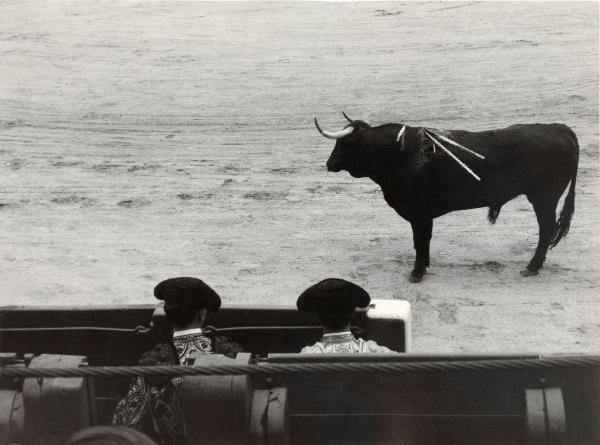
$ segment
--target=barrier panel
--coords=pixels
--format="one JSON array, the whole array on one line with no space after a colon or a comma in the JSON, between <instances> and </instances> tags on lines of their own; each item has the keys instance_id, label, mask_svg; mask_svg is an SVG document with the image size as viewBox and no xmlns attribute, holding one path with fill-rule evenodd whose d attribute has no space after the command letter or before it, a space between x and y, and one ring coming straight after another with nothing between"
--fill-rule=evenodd
<instances>
[{"instance_id":1,"label":"barrier panel","mask_svg":"<svg viewBox=\"0 0 600 445\"><path fill-rule=\"evenodd\" d=\"M544 362L539 354L434 355L410 353L410 304L399 300L373 300L371 306L358 313L353 322L357 334L404 354L297 354L301 347L315 343L322 335L316 319L291 307L255 307L225 306L207 321L216 328L213 335L224 335L245 349L234 360L217 354L192 356L192 368L207 368L219 365L242 365L257 372L242 374L200 375L183 377L184 407L187 430L187 445L206 443L208 437L211 444L333 444L395 443L417 444L442 443L473 444L552 443L587 444L600 442L600 367L587 366L521 367L518 362ZM84 367L88 364L99 366L136 364L140 354L171 331L161 307L149 306L123 309L105 308L78 311L71 308L0 309L1 330L0 365L11 368ZM87 425L109 423L117 401L126 393L130 377L0 378L0 444L60 444L70 433ZM261 372L269 366L316 367L321 364L377 366L373 372ZM389 364L403 365L409 372L378 372ZM511 362L509 367L473 366L481 363ZM152 332L135 328L149 326L152 319ZM62 349L71 355L57 354ZM444 367L444 363L462 365Z\"/></svg>"},{"instance_id":2,"label":"barrier panel","mask_svg":"<svg viewBox=\"0 0 600 445\"><path fill-rule=\"evenodd\" d=\"M209 437L213 444L339 444L390 443L424 444L434 443L487 444L584 444L597 443L600 438L597 421L600 410L600 357L545 357L489 358L483 361L474 356L457 357L449 362L447 355L425 361L409 361L418 354L313 355L297 354L276 354L260 361L245 352L232 359L217 355L194 355L191 367L175 367L171 372L198 369L202 374L183 377L184 411L187 429L187 445L200 445ZM74 431L94 423L107 423L95 420L94 411L97 400L87 378L73 376L80 368L88 375L117 375L85 367L81 357L42 355L31 360L29 368L46 377L11 378L3 369L0 394L0 443L25 445L60 444ZM72 377L47 377L64 367ZM23 364L18 361L5 367L24 373ZM206 371L220 367L229 371L206 375ZM396 362L398 371L383 370ZM289 371L279 372L277 366L288 366Z\"/></svg>"},{"instance_id":3,"label":"barrier panel","mask_svg":"<svg viewBox=\"0 0 600 445\"><path fill-rule=\"evenodd\" d=\"M28 445L63 445L71 434L95 423L95 402L92 381L86 378L26 378L23 383L24 437ZM63 355L41 355L32 359L29 367L35 368L52 367L74 367L85 366L84 357Z\"/></svg>"},{"instance_id":4,"label":"barrier panel","mask_svg":"<svg viewBox=\"0 0 600 445\"><path fill-rule=\"evenodd\" d=\"M121 364L134 365L142 353L152 348L155 342L169 337L171 328L160 305L77 307L0 307L0 351L8 351L22 355L26 353L41 354L65 354L87 356L90 366ZM321 336L321 328L315 316L299 312L295 306L251 306L223 305L219 311L208 314L207 324L223 330L215 335L223 335L240 344L245 351L262 356L272 353L295 353L306 345L315 343ZM360 336L373 339L399 352L410 351L410 304L400 300L380 300L374 299L369 307L358 311L352 322ZM152 330L134 329L152 326Z\"/></svg>"},{"instance_id":5,"label":"barrier panel","mask_svg":"<svg viewBox=\"0 0 600 445\"><path fill-rule=\"evenodd\" d=\"M354 374L329 374L309 373L273 376L270 384L287 388L291 443L346 444L376 443L380 444L407 443L505 444L528 443L534 444L595 443L600 442L600 433L597 420L600 416L600 370L598 366L587 368L570 367L537 369L519 368L519 360L530 362L543 359L535 354L466 356L406 354L272 354L259 365L274 364L327 364L408 363L441 363L438 372ZM490 363L511 361L517 365L501 369L468 367L470 362L480 363L480 359ZM464 365L462 370L451 366L444 370L444 364L458 362Z\"/></svg>"}]
</instances>

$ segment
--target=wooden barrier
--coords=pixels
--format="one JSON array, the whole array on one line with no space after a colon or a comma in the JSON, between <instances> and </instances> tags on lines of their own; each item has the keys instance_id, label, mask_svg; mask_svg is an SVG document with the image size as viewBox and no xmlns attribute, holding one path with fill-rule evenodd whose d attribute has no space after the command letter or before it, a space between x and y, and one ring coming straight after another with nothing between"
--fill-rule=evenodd
<instances>
[{"instance_id":1,"label":"wooden barrier","mask_svg":"<svg viewBox=\"0 0 600 445\"><path fill-rule=\"evenodd\" d=\"M24 429L26 444L31 445L63 445L71 434L95 423L95 400L93 390L92 381L85 378L25 378L23 385ZM78 367L84 364L84 357L64 355L41 355L31 360L30 367Z\"/></svg>"},{"instance_id":2,"label":"wooden barrier","mask_svg":"<svg viewBox=\"0 0 600 445\"><path fill-rule=\"evenodd\" d=\"M305 374L266 376L231 376L185 377L184 382L184 410L188 427L188 445L204 443L209 436L211 443L251 444L266 443L292 444L437 443L475 444L552 443L586 444L600 442L600 375L597 368L513 369L498 371L415 372L399 374ZM55 308L0 309L1 328L96 326L132 328L153 322L155 335L140 335L115 332L89 332L80 335L58 331L7 332L2 334L0 363L16 366L79 365L87 354L90 365L119 365L136 363L140 354L151 346L162 330L169 331L161 307L148 306L125 308L95 308L91 309ZM71 431L89 424L109 424L116 403L126 392L129 379L94 378L94 388L82 379L42 379L27 378L20 388L18 380L0 379L0 445L14 443L25 445L60 443ZM230 363L260 366L264 363L298 364L385 361L409 362L506 358L534 358L538 355L438 355L409 353L388 355L308 355L295 353L303 346L314 343L321 335L316 319L289 306L279 308L226 306L210 316L208 323L218 328L232 328L225 334L230 340L239 342L246 351L233 360L217 355L197 355L193 366ZM374 300L373 305L357 314L353 321L363 336L401 352L410 351L410 307L404 302ZM26 354L69 351L72 357ZM12 346L17 354L6 354Z\"/></svg>"},{"instance_id":3,"label":"wooden barrier","mask_svg":"<svg viewBox=\"0 0 600 445\"><path fill-rule=\"evenodd\" d=\"M388 443L418 444L441 443L501 445L517 443L546 444L586 444L600 441L597 418L600 418L600 374L598 368L575 368L509 369L498 371L455 371L365 375L315 374L279 375L272 378L269 384L287 389L291 443L339 444ZM289 364L344 363L439 361L458 360L466 363L472 359L512 358L505 355L452 357L411 354L388 355L316 354L271 354L265 363ZM511 357L530 359L530 354Z\"/></svg>"},{"instance_id":4,"label":"wooden barrier","mask_svg":"<svg viewBox=\"0 0 600 445\"><path fill-rule=\"evenodd\" d=\"M600 438L597 421L600 410L600 379L598 367L572 367L549 368L457 369L447 368L430 372L414 370L406 373L326 373L264 374L185 377L183 386L187 439L186 445L200 445L208 436L213 444L335 444L394 443L417 444L441 443L472 444L584 444L597 443ZM83 378L25 378L21 393L17 380L4 378L0 392L0 444L18 443L22 445L61 444L73 431L94 423L108 423L93 420L97 400ZM419 362L417 354L336 354L274 354L265 361L256 362L256 357L242 352L235 360L218 355L194 355L192 367L231 364L261 367L266 363L289 364L342 363ZM32 359L30 366L77 366L82 363L81 356L40 356ZM480 357L454 357L463 364ZM448 357L428 357L428 362L447 361Z\"/></svg>"},{"instance_id":5,"label":"wooden barrier","mask_svg":"<svg viewBox=\"0 0 600 445\"><path fill-rule=\"evenodd\" d=\"M167 322L161 305L153 305L81 307L0 307L0 329L25 328L115 327L132 329L138 326L154 326L154 334L140 335L122 332L59 331L1 332L0 352L8 351L20 354L28 353L65 354L87 356L90 366L121 364L134 365L143 352L149 350L157 339L169 333L171 327ZM318 321L313 315L299 312L294 306L253 306L223 305L220 310L208 315L207 324L220 328L236 327L261 328L257 330L240 330L223 334L231 340L239 343L245 351L262 356L275 352L288 353L298 352L301 348L318 340L322 334ZM364 337L374 339L399 352L410 351L410 304L400 300L373 300L369 308L357 312L352 323L362 331ZM268 326L287 327L279 330L268 329ZM298 329L298 327L313 327L310 329Z\"/></svg>"}]
</instances>

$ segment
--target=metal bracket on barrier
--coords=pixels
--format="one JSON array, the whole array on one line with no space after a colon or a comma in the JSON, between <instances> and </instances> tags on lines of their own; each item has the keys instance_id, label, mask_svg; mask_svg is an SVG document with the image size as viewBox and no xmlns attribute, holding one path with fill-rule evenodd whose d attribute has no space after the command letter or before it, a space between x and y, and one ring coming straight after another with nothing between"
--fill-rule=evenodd
<instances>
[{"instance_id":1,"label":"metal bracket on barrier","mask_svg":"<svg viewBox=\"0 0 600 445\"><path fill-rule=\"evenodd\" d=\"M186 444L204 443L208 437L211 444L241 445L247 443L250 405L252 393L252 382L249 375L225 375L223 376L185 376L183 386L183 407L186 429ZM230 364L247 365L251 360L251 355L246 353L239 353L234 360L221 355L214 354L193 356L194 362L193 366L230 365Z\"/></svg>"},{"instance_id":2,"label":"metal bracket on barrier","mask_svg":"<svg viewBox=\"0 0 600 445\"><path fill-rule=\"evenodd\" d=\"M526 389L527 429L530 441L535 444L553 445L566 444L566 420L564 404L561 388L543 388L539 389Z\"/></svg>"},{"instance_id":3,"label":"metal bracket on barrier","mask_svg":"<svg viewBox=\"0 0 600 445\"><path fill-rule=\"evenodd\" d=\"M25 378L23 385L24 429L27 443L33 445L55 445L63 444L72 433L95 423L95 412L93 404L94 397L91 379L82 377L72 378L59 378ZM44 354L32 359L30 367L34 368L53 367L78 367L84 363L84 357L80 356L58 355L50 355Z\"/></svg>"},{"instance_id":4,"label":"metal bracket on barrier","mask_svg":"<svg viewBox=\"0 0 600 445\"><path fill-rule=\"evenodd\" d=\"M251 444L256 444L285 445L289 444L289 437L288 424L289 418L287 396L287 388L283 387L261 390L254 390L251 411L250 426L249 431Z\"/></svg>"}]
</instances>

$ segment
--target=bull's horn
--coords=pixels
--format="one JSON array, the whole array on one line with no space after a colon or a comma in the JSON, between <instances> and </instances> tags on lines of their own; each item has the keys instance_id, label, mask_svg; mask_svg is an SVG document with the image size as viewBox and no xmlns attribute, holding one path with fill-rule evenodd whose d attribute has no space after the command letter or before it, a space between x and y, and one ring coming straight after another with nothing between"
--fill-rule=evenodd
<instances>
[{"instance_id":1,"label":"bull's horn","mask_svg":"<svg viewBox=\"0 0 600 445\"><path fill-rule=\"evenodd\" d=\"M347 116L345 112L342 109L342 113L345 118L351 123L353 122L353 120Z\"/></svg>"},{"instance_id":2,"label":"bull's horn","mask_svg":"<svg viewBox=\"0 0 600 445\"><path fill-rule=\"evenodd\" d=\"M317 129L321 134L327 138L336 140L341 138L350 134L355 130L352 126L348 126L348 127L338 132L330 132L322 130L318 123L316 116L314 120Z\"/></svg>"}]
</instances>

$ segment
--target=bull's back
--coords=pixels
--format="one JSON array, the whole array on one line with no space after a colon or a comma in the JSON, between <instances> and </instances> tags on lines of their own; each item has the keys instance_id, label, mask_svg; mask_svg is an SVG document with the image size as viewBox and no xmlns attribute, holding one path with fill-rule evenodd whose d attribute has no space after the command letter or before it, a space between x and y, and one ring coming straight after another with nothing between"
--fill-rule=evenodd
<instances>
[{"instance_id":1,"label":"bull's back","mask_svg":"<svg viewBox=\"0 0 600 445\"><path fill-rule=\"evenodd\" d=\"M551 171L561 177L565 175L570 178L577 165L578 155L578 147L576 135L567 125L555 124L520 124L501 129L477 132L451 131L451 138L471 149L485 156L486 160L470 159L470 165L475 164L483 173L501 170L510 172L520 177L533 179L540 176L546 176L543 171ZM468 160L463 154L462 159Z\"/></svg>"},{"instance_id":2,"label":"bull's back","mask_svg":"<svg viewBox=\"0 0 600 445\"><path fill-rule=\"evenodd\" d=\"M522 155L532 152L542 151L550 155L570 154L578 152L577 139L572 129L564 124L554 123L550 124L519 124L500 129L489 130L474 132L459 130L449 130L452 139L492 159L499 161L511 155Z\"/></svg>"},{"instance_id":3,"label":"bull's back","mask_svg":"<svg viewBox=\"0 0 600 445\"><path fill-rule=\"evenodd\" d=\"M449 132L449 138L482 155L486 158L480 159L448 144L444 144L480 177L482 181L477 181L448 156L442 153L438 154L435 169L436 193L431 197L439 211L438 215L449 211L488 206L497 206L521 194L529 194L536 190L554 189L563 191L577 169L578 149L576 136L568 126L561 124L520 124L501 129L473 132L454 130Z\"/></svg>"}]
</instances>

